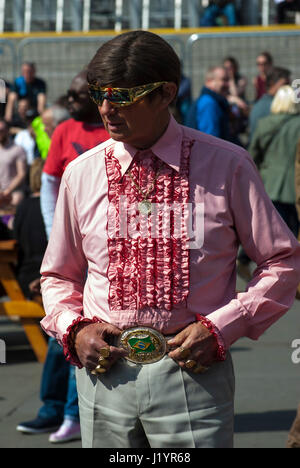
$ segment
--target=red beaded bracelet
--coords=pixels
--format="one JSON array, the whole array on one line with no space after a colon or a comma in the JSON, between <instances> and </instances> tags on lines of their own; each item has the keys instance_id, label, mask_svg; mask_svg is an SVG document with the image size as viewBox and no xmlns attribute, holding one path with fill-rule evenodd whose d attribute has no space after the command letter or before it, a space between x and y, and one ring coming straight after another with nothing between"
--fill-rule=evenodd
<instances>
[{"instance_id":1,"label":"red beaded bracelet","mask_svg":"<svg viewBox=\"0 0 300 468\"><path fill-rule=\"evenodd\" d=\"M71 325L67 328L66 332L63 336L62 342L63 346L63 350L66 360L70 362L71 364L76 366L81 369L83 367L77 355L75 347L75 343L76 333L83 327L90 324L95 323L99 323L103 322L98 318L93 316L93 319L86 318L79 316L78 318L74 319Z\"/></svg>"},{"instance_id":2,"label":"red beaded bracelet","mask_svg":"<svg viewBox=\"0 0 300 468\"><path fill-rule=\"evenodd\" d=\"M206 317L201 315L202 314L196 314L196 320L206 327L215 338L217 343L218 348L217 349L217 360L220 361L224 361L226 358L226 350L225 348L223 339L219 331L215 325Z\"/></svg>"}]
</instances>

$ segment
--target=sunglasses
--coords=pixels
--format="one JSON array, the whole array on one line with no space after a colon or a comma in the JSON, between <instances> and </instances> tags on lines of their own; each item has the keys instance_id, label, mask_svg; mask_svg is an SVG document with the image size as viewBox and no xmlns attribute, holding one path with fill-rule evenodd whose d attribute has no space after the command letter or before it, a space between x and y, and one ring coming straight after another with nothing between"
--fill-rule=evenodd
<instances>
[{"instance_id":1,"label":"sunglasses","mask_svg":"<svg viewBox=\"0 0 300 468\"><path fill-rule=\"evenodd\" d=\"M102 105L105 99L109 101L113 106L119 107L123 107L131 105L164 84L168 82L164 81L162 82L151 83L131 88L125 88L103 87L97 85L89 84L89 93L91 98L98 106Z\"/></svg>"},{"instance_id":2,"label":"sunglasses","mask_svg":"<svg viewBox=\"0 0 300 468\"><path fill-rule=\"evenodd\" d=\"M268 62L257 62L257 66L264 66L268 64Z\"/></svg>"}]
</instances>

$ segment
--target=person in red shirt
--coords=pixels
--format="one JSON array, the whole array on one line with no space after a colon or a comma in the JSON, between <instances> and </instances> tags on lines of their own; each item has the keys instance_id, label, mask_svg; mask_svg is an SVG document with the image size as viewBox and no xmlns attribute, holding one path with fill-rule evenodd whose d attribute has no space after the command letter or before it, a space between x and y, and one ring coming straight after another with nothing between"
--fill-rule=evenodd
<instances>
[{"instance_id":1,"label":"person in red shirt","mask_svg":"<svg viewBox=\"0 0 300 468\"><path fill-rule=\"evenodd\" d=\"M86 76L86 72L82 71L73 79L68 92L68 108L71 118L63 122L56 127L53 133L48 133L51 140L51 146L43 169L41 193L41 206L47 237L50 235L61 178L67 165L81 154L107 140L109 136L103 125L97 106L92 101L89 96ZM44 366L41 387L41 398L43 404L34 420L21 423L17 426L17 430L26 433L33 433L54 432L50 435L49 442L56 443L80 439L80 429L78 409L78 403L74 367L65 361L62 347L57 344L56 340L49 338L47 358Z\"/></svg>"},{"instance_id":2,"label":"person in red shirt","mask_svg":"<svg viewBox=\"0 0 300 468\"><path fill-rule=\"evenodd\" d=\"M81 154L107 140L110 136L105 129L96 106L89 97L86 76L86 72L82 70L72 81L68 93L68 108L71 118L58 125L51 137L51 144L44 168L42 178L41 201L41 206L48 238L50 234L61 177L67 165Z\"/></svg>"}]
</instances>

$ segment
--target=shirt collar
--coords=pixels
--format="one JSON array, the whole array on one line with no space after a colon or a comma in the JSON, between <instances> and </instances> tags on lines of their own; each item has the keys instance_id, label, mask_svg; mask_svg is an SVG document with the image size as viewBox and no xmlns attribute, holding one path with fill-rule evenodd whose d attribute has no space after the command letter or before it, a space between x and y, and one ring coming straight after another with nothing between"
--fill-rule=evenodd
<instances>
[{"instance_id":1,"label":"shirt collar","mask_svg":"<svg viewBox=\"0 0 300 468\"><path fill-rule=\"evenodd\" d=\"M178 172L180 169L181 151L182 135L182 130L180 126L171 114L167 129L160 139L149 149L159 158ZM128 144L125 144L121 142L115 142L114 155L120 163L122 176L125 174L136 154L140 151Z\"/></svg>"}]
</instances>

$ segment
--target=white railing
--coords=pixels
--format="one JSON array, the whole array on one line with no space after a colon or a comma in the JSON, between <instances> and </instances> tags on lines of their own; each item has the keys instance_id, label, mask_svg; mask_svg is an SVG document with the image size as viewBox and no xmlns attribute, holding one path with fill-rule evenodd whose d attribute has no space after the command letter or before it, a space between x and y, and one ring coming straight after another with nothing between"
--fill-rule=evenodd
<instances>
[{"instance_id":1,"label":"white railing","mask_svg":"<svg viewBox=\"0 0 300 468\"><path fill-rule=\"evenodd\" d=\"M5 17L5 0L0 0L0 32L2 32L4 31Z\"/></svg>"},{"instance_id":2,"label":"white railing","mask_svg":"<svg viewBox=\"0 0 300 468\"><path fill-rule=\"evenodd\" d=\"M111 0L112 10L112 16L114 19L114 28L117 33L123 29L124 13L124 2L132 2L125 5L129 8L131 17L139 18L140 27L144 29L149 29L153 12L151 8L151 0ZM24 18L19 18L21 23L23 23L23 32L28 33L32 30L33 14L33 0L24 0ZM169 13L173 19L173 27L177 30L181 29L183 24L183 0L173 0L173 9ZM56 0L55 31L59 33L63 31L65 15L66 15L66 4L65 0ZM82 6L82 17L78 19L82 26L82 31L87 33L90 29L91 11L91 0L81 0ZM198 0L185 0L188 13L188 22L190 27L196 27L198 24L198 8L199 4ZM268 27L270 18L270 0L261 0L261 24ZM5 10L7 3L16 4L20 4L20 0L0 0L0 33L3 33L5 29ZM207 6L209 0L201 0L202 7Z\"/></svg>"},{"instance_id":3,"label":"white railing","mask_svg":"<svg viewBox=\"0 0 300 468\"><path fill-rule=\"evenodd\" d=\"M270 11L270 0L263 0L262 3L262 24L263 26L267 26L269 25Z\"/></svg>"},{"instance_id":4,"label":"white railing","mask_svg":"<svg viewBox=\"0 0 300 468\"><path fill-rule=\"evenodd\" d=\"M63 30L63 25L64 7L64 0L57 0L56 17L56 31L57 33L61 33Z\"/></svg>"},{"instance_id":5,"label":"white railing","mask_svg":"<svg viewBox=\"0 0 300 468\"><path fill-rule=\"evenodd\" d=\"M31 29L31 25L32 9L32 0L25 0L24 19L24 31L25 33L29 33Z\"/></svg>"}]
</instances>

